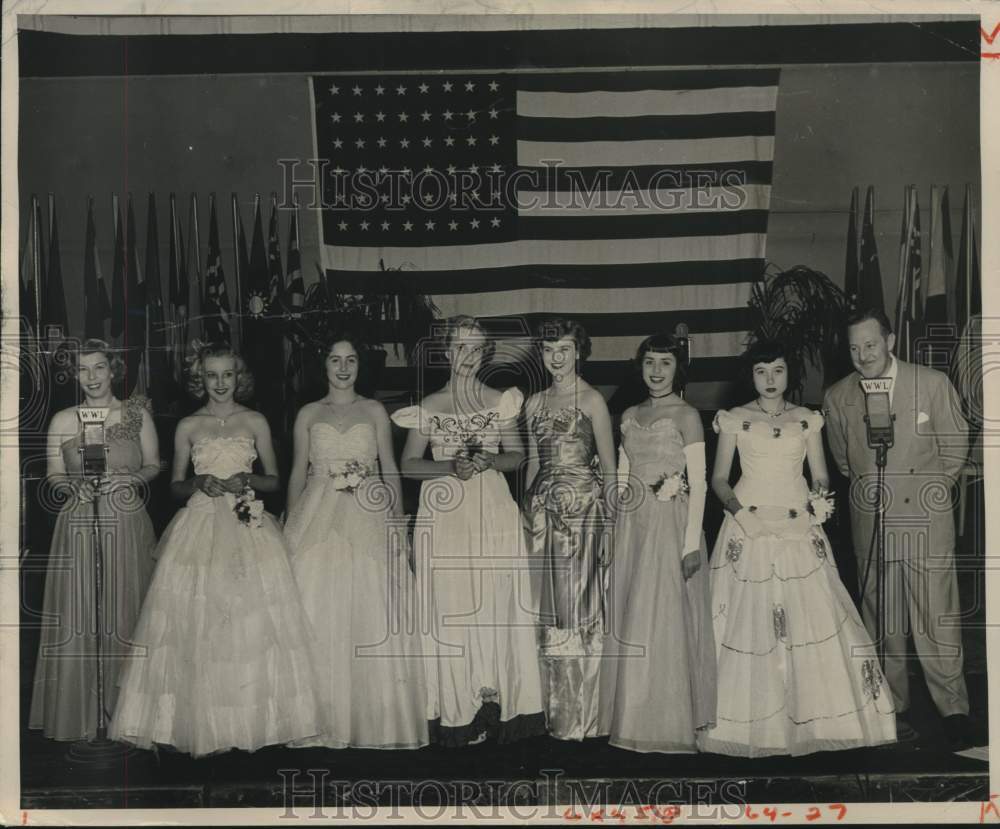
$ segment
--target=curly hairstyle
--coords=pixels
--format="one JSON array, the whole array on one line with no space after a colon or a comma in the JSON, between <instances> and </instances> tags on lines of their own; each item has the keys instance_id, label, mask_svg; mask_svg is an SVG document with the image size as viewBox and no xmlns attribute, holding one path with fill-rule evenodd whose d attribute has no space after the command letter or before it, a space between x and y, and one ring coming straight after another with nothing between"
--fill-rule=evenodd
<instances>
[{"instance_id":1,"label":"curly hairstyle","mask_svg":"<svg viewBox=\"0 0 1000 829\"><path fill-rule=\"evenodd\" d=\"M635 369L638 375L642 376L642 367L645 356L650 353L663 354L671 354L675 357L676 365L675 374L670 389L678 394L684 391L689 380L689 367L688 350L686 341L671 334L660 332L652 335L643 340L638 347L633 363Z\"/></svg>"},{"instance_id":2,"label":"curly hairstyle","mask_svg":"<svg viewBox=\"0 0 1000 829\"><path fill-rule=\"evenodd\" d=\"M204 377L203 366L206 359L216 357L230 357L234 359L237 376L237 383L233 398L240 402L250 399L254 392L254 379L242 356L228 343L207 343L193 342L192 346L194 353L188 357L187 374L187 390L194 399L203 400L207 395L204 386Z\"/></svg>"},{"instance_id":3,"label":"curly hairstyle","mask_svg":"<svg viewBox=\"0 0 1000 829\"><path fill-rule=\"evenodd\" d=\"M751 392L755 394L753 382L753 368L758 364L767 364L779 359L784 359L787 366L787 391L797 388L801 369L798 356L792 353L784 343L776 340L764 339L753 342L740 358L743 365L743 375Z\"/></svg>"},{"instance_id":4,"label":"curly hairstyle","mask_svg":"<svg viewBox=\"0 0 1000 829\"><path fill-rule=\"evenodd\" d=\"M486 341L481 364L486 365L493 357L496 344L494 339L479 320L472 316L460 314L448 319L443 330L442 339L446 354L450 353L451 347L461 329L472 329L482 334Z\"/></svg>"},{"instance_id":5,"label":"curly hairstyle","mask_svg":"<svg viewBox=\"0 0 1000 829\"><path fill-rule=\"evenodd\" d=\"M125 374L125 364L117 349L110 346L106 341L96 338L89 338L80 343L66 342L57 347L65 357L56 360L58 364L68 364L74 372L79 371L80 357L95 354L102 354L108 360L112 381L120 379Z\"/></svg>"},{"instance_id":6,"label":"curly hairstyle","mask_svg":"<svg viewBox=\"0 0 1000 829\"><path fill-rule=\"evenodd\" d=\"M591 341L584 327L579 323L570 319L557 317L542 320L536 327L535 334L539 349L542 342L555 342L567 337L572 338L575 344L579 362L583 363L591 354Z\"/></svg>"},{"instance_id":7,"label":"curly hairstyle","mask_svg":"<svg viewBox=\"0 0 1000 829\"><path fill-rule=\"evenodd\" d=\"M332 332L324 341L317 350L318 355L324 365L332 349L337 343L346 342L352 345L358 357L358 370L356 385L363 385L363 375L370 352L368 344L364 338L357 332L351 329L340 329Z\"/></svg>"}]
</instances>

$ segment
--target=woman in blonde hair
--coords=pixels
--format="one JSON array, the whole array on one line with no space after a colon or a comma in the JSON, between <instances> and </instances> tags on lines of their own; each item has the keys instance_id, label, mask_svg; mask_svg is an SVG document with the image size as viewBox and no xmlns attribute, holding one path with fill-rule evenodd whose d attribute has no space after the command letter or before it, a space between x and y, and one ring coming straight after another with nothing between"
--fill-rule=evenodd
<instances>
[{"instance_id":1,"label":"woman in blonde hair","mask_svg":"<svg viewBox=\"0 0 1000 829\"><path fill-rule=\"evenodd\" d=\"M171 493L188 501L166 529L157 551L158 565L134 637L134 658L125 670L110 736L142 747L167 746L199 756L235 748L252 751L260 747L314 736L320 732L307 624L297 593L282 532L255 495L279 489L277 466L266 418L236 401L252 394L252 378L241 357L227 345L198 346L190 368L190 390L206 404L177 424ZM253 472L253 461L260 460L262 475ZM188 477L188 464L193 464L195 475Z\"/></svg>"},{"instance_id":2,"label":"woman in blonde hair","mask_svg":"<svg viewBox=\"0 0 1000 829\"><path fill-rule=\"evenodd\" d=\"M432 725L432 737L448 747L479 743L491 735L501 743L545 732L531 595L526 563L526 553L519 513L502 473L517 469L524 457L516 423L524 397L515 387L502 392L483 385L478 373L488 360L491 344L479 322L463 315L450 320L444 340L451 375L444 388L425 397L420 404L396 411L392 420L410 430L401 462L402 474L423 481L414 539L421 613L427 620L424 642L428 690L428 717ZM424 458L429 444L432 458Z\"/></svg>"},{"instance_id":3,"label":"woman in blonde hair","mask_svg":"<svg viewBox=\"0 0 1000 829\"><path fill-rule=\"evenodd\" d=\"M103 528L103 628L101 640L105 707L112 710L117 694L116 683L153 569L156 540L143 495L160 470L157 432L140 396L121 401L113 395L112 386L124 369L122 360L104 341L91 339L67 353L83 396L82 404L59 411L53 418L48 431L47 478L59 509L48 562L43 609L46 617L54 621L42 630L29 719L29 726L56 740L75 740L95 737L97 726L97 643L93 631L94 546L91 520L96 502ZM107 409L105 428L108 472L97 481L82 474L82 430L78 411L84 407Z\"/></svg>"}]
</instances>

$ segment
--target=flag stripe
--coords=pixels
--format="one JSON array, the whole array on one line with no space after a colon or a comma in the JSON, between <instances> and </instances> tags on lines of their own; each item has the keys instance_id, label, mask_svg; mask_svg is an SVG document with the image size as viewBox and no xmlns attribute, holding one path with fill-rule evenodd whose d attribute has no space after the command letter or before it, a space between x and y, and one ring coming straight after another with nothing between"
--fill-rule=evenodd
<instances>
[{"instance_id":1,"label":"flag stripe","mask_svg":"<svg viewBox=\"0 0 1000 829\"><path fill-rule=\"evenodd\" d=\"M411 279L420 291L434 295L480 293L548 287L565 289L565 296L576 296L581 291L592 290L650 288L662 289L677 285L713 285L757 280L762 272L765 263L760 259L737 259L714 262L662 262L633 265L564 265L503 267L475 269L463 271L419 271L383 272L338 270L335 278L340 289L348 293L377 292L396 292Z\"/></svg>"},{"instance_id":2,"label":"flag stripe","mask_svg":"<svg viewBox=\"0 0 1000 829\"><path fill-rule=\"evenodd\" d=\"M610 216L654 214L661 215L668 209L673 215L698 212L705 213L725 207L767 212L770 199L770 187L766 185L734 185L730 187L680 188L662 188L639 190L605 190L582 192L578 190L554 191L543 194L519 194L518 215L522 217Z\"/></svg>"},{"instance_id":3,"label":"flag stripe","mask_svg":"<svg viewBox=\"0 0 1000 829\"><path fill-rule=\"evenodd\" d=\"M625 188L646 190L667 187L708 187L720 184L733 185L771 184L774 164L769 160L737 160L693 165L679 164L672 160L665 164L633 165L626 167L608 167L572 166L551 164L523 169L517 183L519 193L538 191L550 191L593 188L599 184L600 189L617 190Z\"/></svg>"},{"instance_id":4,"label":"flag stripe","mask_svg":"<svg viewBox=\"0 0 1000 829\"><path fill-rule=\"evenodd\" d=\"M464 313L476 316L501 317L542 313L569 314L582 321L583 316L610 317L607 324L613 324L615 315L697 314L704 322L705 330L726 330L727 325L747 322L745 314L738 318L725 316L735 310L746 312L751 289L750 283L736 283L728 285L703 286L694 284L659 288L635 288L630 290L596 294L592 292L546 288L474 294L440 295L434 300L446 317ZM711 323L714 314L724 323L721 328ZM706 296L711 297L716 305L705 307Z\"/></svg>"},{"instance_id":5,"label":"flag stripe","mask_svg":"<svg viewBox=\"0 0 1000 829\"><path fill-rule=\"evenodd\" d=\"M518 114L525 117L570 118L597 113L609 118L653 116L706 115L724 112L773 112L776 88L772 86L759 87L732 87L699 91L689 90L668 91L658 88L644 89L632 92L599 90L584 92L566 92L562 91L528 92L519 90L516 98Z\"/></svg>"},{"instance_id":6,"label":"flag stripe","mask_svg":"<svg viewBox=\"0 0 1000 829\"><path fill-rule=\"evenodd\" d=\"M655 237L661 240L676 238L711 237L715 239L728 234L767 234L768 210L756 210L670 214L659 213L632 215L620 210L617 215L581 216L535 215L519 218L518 235L523 240L575 240L582 237L600 238L604 241L623 239L646 239Z\"/></svg>"},{"instance_id":7,"label":"flag stripe","mask_svg":"<svg viewBox=\"0 0 1000 829\"><path fill-rule=\"evenodd\" d=\"M708 138L691 141L686 139L672 140L568 141L517 141L517 161L522 166L544 166L554 161L571 166L612 166L655 165L658 159L669 158L672 164L724 163L731 161L773 157L773 136L756 136Z\"/></svg>"},{"instance_id":8,"label":"flag stripe","mask_svg":"<svg viewBox=\"0 0 1000 829\"><path fill-rule=\"evenodd\" d=\"M601 72L575 71L563 73L524 74L518 77L518 91L524 93L573 93L597 90L620 93L654 90L665 91L676 90L682 93L698 91L694 98L707 94L701 90L728 88L776 87L779 77L779 69L723 69L700 72L693 72L685 70L607 71Z\"/></svg>"},{"instance_id":9,"label":"flag stripe","mask_svg":"<svg viewBox=\"0 0 1000 829\"><path fill-rule=\"evenodd\" d=\"M584 265L598 263L611 263L624 265L668 261L703 262L754 258L762 252L766 237L764 232L734 235L613 240L599 239L554 240L533 239L522 242L504 242L489 244L428 247L351 247L328 244L323 247L324 266L335 270L378 271L381 258L393 264L411 262L419 271L442 270L461 270L490 267L501 261L509 265Z\"/></svg>"},{"instance_id":10,"label":"flag stripe","mask_svg":"<svg viewBox=\"0 0 1000 829\"><path fill-rule=\"evenodd\" d=\"M681 139L749 136L773 136L775 131L775 115L773 111L718 113L699 115L664 115L636 116L630 120L630 140L643 139ZM525 141L538 140L582 141L619 139L622 126L617 118L607 117L602 110L594 110L602 113L601 117L581 117L573 118L543 117L521 118L518 125L518 137Z\"/></svg>"}]
</instances>

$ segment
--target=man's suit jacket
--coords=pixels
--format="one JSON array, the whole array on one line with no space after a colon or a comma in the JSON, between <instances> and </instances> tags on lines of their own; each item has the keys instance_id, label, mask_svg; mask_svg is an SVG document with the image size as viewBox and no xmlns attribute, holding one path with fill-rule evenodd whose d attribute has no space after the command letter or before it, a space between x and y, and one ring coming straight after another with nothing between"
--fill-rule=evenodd
<instances>
[{"instance_id":1,"label":"man's suit jacket","mask_svg":"<svg viewBox=\"0 0 1000 829\"><path fill-rule=\"evenodd\" d=\"M953 555L955 536L951 490L966 460L969 446L968 425L962 414L959 397L945 373L899 360L891 408L895 416L895 443L888 453L886 472L886 561L909 559L918 551L935 558ZM852 538L858 560L866 561L876 516L872 499L877 488L875 451L867 446L864 394L855 371L829 388L823 401L827 419L827 436L834 460L851 485Z\"/></svg>"}]
</instances>

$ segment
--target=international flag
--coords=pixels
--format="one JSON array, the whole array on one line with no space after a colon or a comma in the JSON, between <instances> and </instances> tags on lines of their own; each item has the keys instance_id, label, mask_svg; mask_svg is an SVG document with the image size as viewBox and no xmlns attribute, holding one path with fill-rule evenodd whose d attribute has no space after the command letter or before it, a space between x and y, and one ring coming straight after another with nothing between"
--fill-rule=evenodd
<instances>
[{"instance_id":1,"label":"international flag","mask_svg":"<svg viewBox=\"0 0 1000 829\"><path fill-rule=\"evenodd\" d=\"M186 256L186 260L188 267L188 295L187 302L188 316L188 324L184 339L184 348L188 338L202 338L204 334L202 315L203 282L200 266L200 240L197 195L192 193L190 202L189 217L188 250Z\"/></svg>"},{"instance_id":2,"label":"international flag","mask_svg":"<svg viewBox=\"0 0 1000 829\"><path fill-rule=\"evenodd\" d=\"M183 362L187 332L188 310L188 297L189 293L186 252L177 214L175 194L170 193L170 236L168 258L168 269L169 303L166 313L168 361L172 376L177 383L182 382Z\"/></svg>"},{"instance_id":3,"label":"international flag","mask_svg":"<svg viewBox=\"0 0 1000 829\"><path fill-rule=\"evenodd\" d=\"M305 296L306 291L301 266L301 256L299 248L298 217L298 206L296 202L295 208L291 215L289 233L288 247L286 256L287 268L286 280L287 284L284 297L284 304L287 310L293 317L300 314L304 306Z\"/></svg>"},{"instance_id":4,"label":"international flag","mask_svg":"<svg viewBox=\"0 0 1000 829\"><path fill-rule=\"evenodd\" d=\"M233 223L234 255L237 295L237 307L235 318L237 329L236 339L242 352L246 347L246 328L244 317L248 311L248 299L253 299L247 294L251 290L247 282L250 276L250 262L247 249L247 241L239 206L237 193L233 193L231 199Z\"/></svg>"},{"instance_id":5,"label":"international flag","mask_svg":"<svg viewBox=\"0 0 1000 829\"><path fill-rule=\"evenodd\" d=\"M168 381L171 375L168 358L167 323L160 271L160 252L158 238L158 221L154 194L150 192L148 200L145 266L145 295L148 321L145 357L147 369L146 377L148 390L155 411L163 412L173 400L173 391Z\"/></svg>"},{"instance_id":6,"label":"international flag","mask_svg":"<svg viewBox=\"0 0 1000 829\"><path fill-rule=\"evenodd\" d=\"M56 211L54 195L49 193L48 199L49 245L47 274L43 294L43 331L51 345L56 345L68 335L68 316L61 267Z\"/></svg>"},{"instance_id":7,"label":"international flag","mask_svg":"<svg viewBox=\"0 0 1000 829\"><path fill-rule=\"evenodd\" d=\"M875 198L874 187L869 186L866 194L860 248L861 254L861 270L859 276L858 297L857 304L861 309L874 308L885 310L885 302L874 226Z\"/></svg>"},{"instance_id":8,"label":"international flag","mask_svg":"<svg viewBox=\"0 0 1000 829\"><path fill-rule=\"evenodd\" d=\"M982 298L975 225L975 217L971 186L966 186L955 279L955 289L949 297L957 329L960 335L951 364L950 376L965 404L967 415L977 429L983 420L982 375L983 350L982 345Z\"/></svg>"},{"instance_id":9,"label":"international flag","mask_svg":"<svg viewBox=\"0 0 1000 829\"><path fill-rule=\"evenodd\" d=\"M314 76L316 157L329 160L322 185L321 258L329 278L342 293L392 291L402 267L419 292L432 297L444 316L468 312L499 331L526 334L541 317L564 314L580 321L592 337L593 351L586 373L592 381L617 384L642 337L685 323L699 344L691 376L700 381L732 380L751 320L748 304L752 284L763 272L770 193L779 69L530 73ZM390 349L389 366L403 363Z\"/></svg>"},{"instance_id":10,"label":"international flag","mask_svg":"<svg viewBox=\"0 0 1000 829\"><path fill-rule=\"evenodd\" d=\"M279 226L276 195L272 193L271 200L271 207L268 230L267 249L268 291L268 312L272 315L280 315L284 291L284 274L282 268L279 234Z\"/></svg>"},{"instance_id":11,"label":"international flag","mask_svg":"<svg viewBox=\"0 0 1000 829\"><path fill-rule=\"evenodd\" d=\"M205 280L205 292L203 305L204 313L203 319L205 334L210 341L219 342L231 342L231 314L224 270L222 262L215 198L213 193L210 198L209 233Z\"/></svg>"},{"instance_id":12,"label":"international flag","mask_svg":"<svg viewBox=\"0 0 1000 829\"><path fill-rule=\"evenodd\" d=\"M901 239L899 280L895 322L896 344L896 356L907 362L919 362L923 360L918 352L923 335L922 272L921 231L917 187L910 185L905 188L903 223Z\"/></svg>"},{"instance_id":13,"label":"international flag","mask_svg":"<svg viewBox=\"0 0 1000 829\"><path fill-rule=\"evenodd\" d=\"M33 334L37 334L40 317L40 307L42 292L42 279L45 271L43 259L42 222L39 202L36 195L31 195L25 243L21 260L20 277L20 315Z\"/></svg>"},{"instance_id":14,"label":"international flag","mask_svg":"<svg viewBox=\"0 0 1000 829\"><path fill-rule=\"evenodd\" d=\"M855 310L857 306L861 265L860 239L859 234L860 216L859 187L854 187L852 191L847 236L847 244L845 266L844 291L847 298L849 310Z\"/></svg>"},{"instance_id":15,"label":"international flag","mask_svg":"<svg viewBox=\"0 0 1000 829\"><path fill-rule=\"evenodd\" d=\"M91 338L105 339L105 321L111 318L111 309L101 270L97 248L96 229L93 206L93 199L88 197L88 204L85 237L83 274L85 315L85 337Z\"/></svg>"},{"instance_id":16,"label":"international flag","mask_svg":"<svg viewBox=\"0 0 1000 829\"><path fill-rule=\"evenodd\" d=\"M948 326L948 304L947 293L949 284L953 281L953 258L948 187L931 186L929 245L927 272L922 286L927 290L924 300L924 321L928 347L925 363L938 368L946 368L956 338Z\"/></svg>"},{"instance_id":17,"label":"international flag","mask_svg":"<svg viewBox=\"0 0 1000 829\"><path fill-rule=\"evenodd\" d=\"M139 258L139 250L137 236L137 224L131 194L127 194L125 238L124 245L119 252L122 236L119 218L116 248L116 270L118 255L122 257L123 280L125 289L120 296L116 293L115 302L121 302L120 310L113 313L113 319L124 319L121 344L125 351L124 358L126 362L126 395L131 395L135 391L144 395L148 387L148 362L145 354L149 321L146 293L147 284L143 279ZM115 199L115 210L117 211L117 199Z\"/></svg>"}]
</instances>

